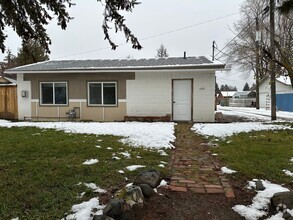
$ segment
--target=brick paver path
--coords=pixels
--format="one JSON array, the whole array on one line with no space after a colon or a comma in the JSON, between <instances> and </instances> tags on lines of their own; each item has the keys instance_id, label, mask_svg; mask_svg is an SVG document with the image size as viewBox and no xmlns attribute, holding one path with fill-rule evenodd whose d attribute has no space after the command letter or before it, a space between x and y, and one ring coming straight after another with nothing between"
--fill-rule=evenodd
<instances>
[{"instance_id":1,"label":"brick paver path","mask_svg":"<svg viewBox=\"0 0 293 220\"><path fill-rule=\"evenodd\" d=\"M195 134L190 130L191 126L190 124L185 124L179 123L176 127L176 140L175 144L176 148L172 152L171 168L172 174L169 189L173 191L179 191L184 192L188 190L198 193L225 193L226 197L231 198L235 198L234 192L226 177L222 173L220 169L219 164L215 162L208 146L204 144L204 140Z\"/></svg>"}]
</instances>

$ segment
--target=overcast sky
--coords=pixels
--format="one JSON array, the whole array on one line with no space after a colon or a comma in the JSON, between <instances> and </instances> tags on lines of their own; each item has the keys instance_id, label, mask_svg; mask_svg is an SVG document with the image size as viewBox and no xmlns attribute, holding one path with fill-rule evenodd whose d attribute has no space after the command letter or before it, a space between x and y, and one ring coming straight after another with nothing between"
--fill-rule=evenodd
<instances>
[{"instance_id":1,"label":"overcast sky","mask_svg":"<svg viewBox=\"0 0 293 220\"><path fill-rule=\"evenodd\" d=\"M70 15L75 18L69 23L68 27L65 31L56 25L56 21L52 22L47 28L50 37L52 41L50 59L102 59L107 58L114 59L126 58L130 56L132 58L148 58L155 57L157 48L163 43L166 48L169 56L183 56L183 52L186 51L188 56L198 56L202 55L211 57L212 51L212 41L215 40L218 48L222 49L235 35L229 30L239 18L239 11L240 5L246 0L183 0L141 0L141 4L135 7L132 13L125 14L127 25L138 38L144 49L137 51L131 48L131 44L125 44L125 39L122 33L116 34L112 32L111 37L116 44L122 44L114 52L110 47L107 41L104 40L104 36L101 28L102 20L103 6L95 0L75 0L76 6L69 9ZM245 82L252 84L253 78L243 79L244 74L234 70L229 73L222 73L218 75L218 85L225 84L236 85L239 91L242 89ZM7 28L8 38L6 42L7 47L11 49L13 54L17 54L17 50L20 46L21 42L14 32ZM2 60L5 54L1 54L0 59Z\"/></svg>"}]
</instances>

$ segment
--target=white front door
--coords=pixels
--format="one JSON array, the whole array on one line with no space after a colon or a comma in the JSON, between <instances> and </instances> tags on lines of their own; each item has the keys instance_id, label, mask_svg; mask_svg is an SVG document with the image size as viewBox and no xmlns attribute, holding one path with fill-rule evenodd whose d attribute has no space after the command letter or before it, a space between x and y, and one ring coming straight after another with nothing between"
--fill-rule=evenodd
<instances>
[{"instance_id":1,"label":"white front door","mask_svg":"<svg viewBox=\"0 0 293 220\"><path fill-rule=\"evenodd\" d=\"M192 91L192 80L173 80L173 120L176 121L191 121L192 119Z\"/></svg>"}]
</instances>

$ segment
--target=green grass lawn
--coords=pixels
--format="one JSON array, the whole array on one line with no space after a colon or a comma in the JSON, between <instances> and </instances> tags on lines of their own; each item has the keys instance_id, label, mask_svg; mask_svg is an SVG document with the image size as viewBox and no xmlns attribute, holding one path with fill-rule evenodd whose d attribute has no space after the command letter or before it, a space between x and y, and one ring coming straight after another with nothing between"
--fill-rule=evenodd
<instances>
[{"instance_id":1,"label":"green grass lawn","mask_svg":"<svg viewBox=\"0 0 293 220\"><path fill-rule=\"evenodd\" d=\"M213 153L218 153L220 158L224 165L228 166L228 167L237 171L234 175L237 178L242 178L246 180L250 180L254 178L265 179L269 180L275 183L284 184L293 189L293 177L286 176L282 170L285 169L289 170L293 173L293 163L289 161L293 156L293 130L283 130L281 131L264 131L245 133L238 134L219 142L219 148L213 148Z\"/></svg>"},{"instance_id":2,"label":"green grass lawn","mask_svg":"<svg viewBox=\"0 0 293 220\"><path fill-rule=\"evenodd\" d=\"M71 206L98 195L85 187L84 185L76 185L80 182L87 183L94 183L98 186L105 189L120 187L125 183L124 177L128 177L131 181L140 170L131 172L124 169L130 165L146 165L145 169L154 168L161 171L164 175L168 175L166 169L159 167L160 161L168 161L170 157L161 156L155 151L148 150L141 148L134 148L124 145L119 142L120 137L77 134L71 134L53 130L46 130L30 127L24 127L22 128L0 128L0 219L9 219L17 217L21 219L61 219L71 208ZM88 159L97 158L99 162L93 165L83 165L82 163ZM126 159L118 153L128 151L131 155L131 159ZM122 160L112 160L112 154L114 153ZM76 197L82 192L87 192L81 199ZM116 171L121 169L125 171L124 176ZM96 145L100 145L102 147L97 149ZM114 148L108 151L107 147ZM137 158L138 154L142 159Z\"/></svg>"}]
</instances>

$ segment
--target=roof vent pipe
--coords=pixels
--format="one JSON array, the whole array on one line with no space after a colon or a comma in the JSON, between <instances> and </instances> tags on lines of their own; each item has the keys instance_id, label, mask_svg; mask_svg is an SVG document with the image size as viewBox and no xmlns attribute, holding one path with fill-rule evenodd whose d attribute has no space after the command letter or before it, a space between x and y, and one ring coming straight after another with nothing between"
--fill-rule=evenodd
<instances>
[{"instance_id":1,"label":"roof vent pipe","mask_svg":"<svg viewBox=\"0 0 293 220\"><path fill-rule=\"evenodd\" d=\"M184 57L182 58L186 59L186 51L184 51Z\"/></svg>"}]
</instances>

